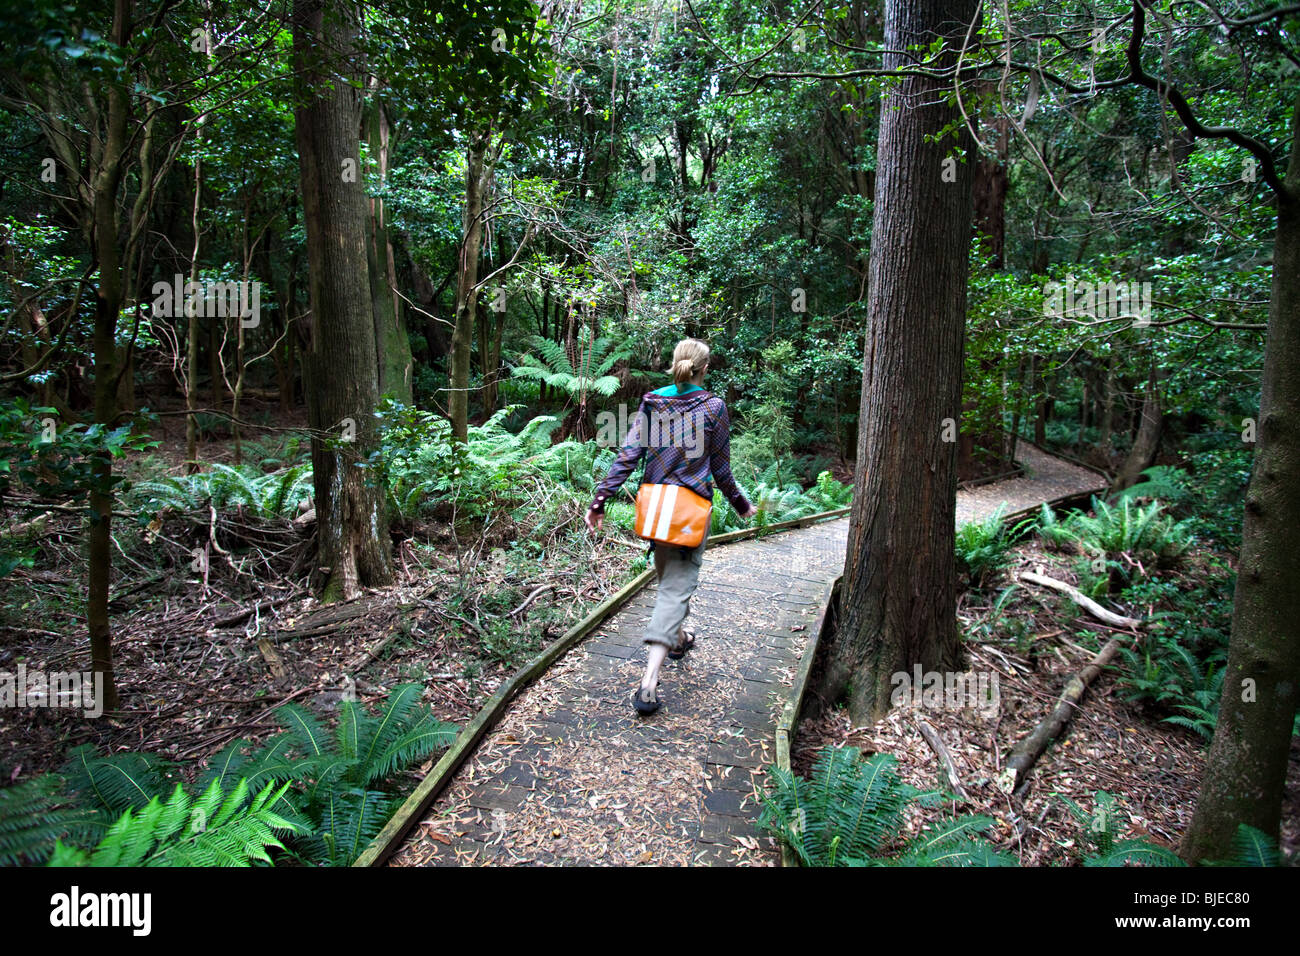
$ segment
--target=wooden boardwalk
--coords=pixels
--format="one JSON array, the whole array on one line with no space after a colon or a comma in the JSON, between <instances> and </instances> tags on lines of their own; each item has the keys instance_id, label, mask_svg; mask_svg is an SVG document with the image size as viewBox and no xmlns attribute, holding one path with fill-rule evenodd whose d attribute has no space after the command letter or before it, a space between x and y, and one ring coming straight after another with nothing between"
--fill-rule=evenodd
<instances>
[{"instance_id":1,"label":"wooden boardwalk","mask_svg":"<svg viewBox=\"0 0 1300 956\"><path fill-rule=\"evenodd\" d=\"M655 599L655 587L647 587L518 696L393 856L387 865L774 865L780 861L776 845L756 829L765 766L774 761L774 730L801 654L834 578L842 571L848 520L843 517L786 533L724 545L707 551L690 618L700 637L696 648L680 662L667 661L661 675L661 710L646 718L635 715L630 700L644 665L643 631ZM959 521L983 516L1005 501L1009 512L1098 487L1097 476L1027 447L1028 476L959 494Z\"/></svg>"}]
</instances>

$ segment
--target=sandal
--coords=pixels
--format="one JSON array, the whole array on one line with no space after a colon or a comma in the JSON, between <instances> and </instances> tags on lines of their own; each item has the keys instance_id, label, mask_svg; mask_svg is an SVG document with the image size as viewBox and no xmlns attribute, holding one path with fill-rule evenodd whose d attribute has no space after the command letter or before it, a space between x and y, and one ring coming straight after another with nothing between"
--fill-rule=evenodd
<instances>
[{"instance_id":1,"label":"sandal","mask_svg":"<svg viewBox=\"0 0 1300 956\"><path fill-rule=\"evenodd\" d=\"M639 684L635 692L634 690L632 701L634 708L638 714L647 715L655 712L660 707L660 703L657 693L657 688L651 692L653 699L645 699L642 693L642 689Z\"/></svg>"},{"instance_id":2,"label":"sandal","mask_svg":"<svg viewBox=\"0 0 1300 956\"><path fill-rule=\"evenodd\" d=\"M696 640L696 635L694 631L683 628L681 630L683 637L682 643L675 648L669 651L668 658L675 660L680 660L695 646Z\"/></svg>"}]
</instances>

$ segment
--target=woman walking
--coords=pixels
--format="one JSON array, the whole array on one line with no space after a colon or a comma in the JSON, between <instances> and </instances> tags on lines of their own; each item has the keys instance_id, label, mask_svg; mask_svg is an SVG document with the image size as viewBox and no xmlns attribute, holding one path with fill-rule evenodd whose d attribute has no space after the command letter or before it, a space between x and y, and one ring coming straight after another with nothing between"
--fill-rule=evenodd
<instances>
[{"instance_id":1,"label":"woman walking","mask_svg":"<svg viewBox=\"0 0 1300 956\"><path fill-rule=\"evenodd\" d=\"M750 518L757 512L737 486L730 467L729 414L722 399L703 389L703 380L708 368L709 348L703 341L687 338L674 348L672 372L675 383L645 395L619 454L595 492L595 498L584 518L592 531L603 527L605 502L616 492L645 455L644 483L685 487L710 503L713 499L713 480L741 517ZM707 523L698 547L684 548L651 541L658 582L656 603L644 639L649 646L648 664L632 702L639 714L651 714L661 706L657 690L660 668L666 656L679 659L694 645L695 635L683 626L698 579L708 536Z\"/></svg>"}]
</instances>

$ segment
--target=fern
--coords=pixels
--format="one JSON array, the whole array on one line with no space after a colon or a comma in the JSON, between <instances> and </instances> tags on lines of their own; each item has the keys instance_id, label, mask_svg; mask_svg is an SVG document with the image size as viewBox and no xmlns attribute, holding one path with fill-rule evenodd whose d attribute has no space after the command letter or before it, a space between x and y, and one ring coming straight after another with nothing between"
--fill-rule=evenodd
<instances>
[{"instance_id":1,"label":"fern","mask_svg":"<svg viewBox=\"0 0 1300 956\"><path fill-rule=\"evenodd\" d=\"M170 782L172 767L169 762L150 754L128 753L113 755L99 755L91 745L81 745L73 750L61 772L67 780L69 790L80 798L85 805L104 810L115 818L127 810L143 807Z\"/></svg>"},{"instance_id":2,"label":"fern","mask_svg":"<svg viewBox=\"0 0 1300 956\"><path fill-rule=\"evenodd\" d=\"M1177 467L1162 465L1155 465L1142 472L1145 480L1120 491L1116 496L1116 502L1132 498L1142 498L1157 499L1176 504L1187 501L1193 495L1188 474Z\"/></svg>"},{"instance_id":3,"label":"fern","mask_svg":"<svg viewBox=\"0 0 1300 956\"><path fill-rule=\"evenodd\" d=\"M215 779L197 799L191 797L179 783L165 804L155 797L143 807L123 813L94 848L87 850L57 842L49 866L246 866L255 860L270 864L267 847L284 849L276 832L298 832L299 827L271 809L290 786L269 784L250 800L248 782L242 779L227 795Z\"/></svg>"},{"instance_id":4,"label":"fern","mask_svg":"<svg viewBox=\"0 0 1300 956\"><path fill-rule=\"evenodd\" d=\"M1015 539L1030 522L1024 521L1009 529L1005 523L1004 516L1006 506L1005 501L982 520L965 523L957 529L955 537L955 550L958 569L967 575L974 587L983 587L1009 563L1008 550Z\"/></svg>"},{"instance_id":5,"label":"fern","mask_svg":"<svg viewBox=\"0 0 1300 956\"><path fill-rule=\"evenodd\" d=\"M618 361L631 358L631 351L625 344L612 337L598 338L592 343L589 331L584 331L582 338L576 344L577 366L573 363L563 345L540 336L533 335L529 341L536 355L531 352L519 356L518 363L512 372L515 377L536 380L574 396L590 391L607 398L613 395L621 385L618 377L608 373Z\"/></svg>"},{"instance_id":6,"label":"fern","mask_svg":"<svg viewBox=\"0 0 1300 956\"><path fill-rule=\"evenodd\" d=\"M71 804L69 797L61 792L65 781L53 773L43 775L0 789L0 867L44 862L50 855L57 840L63 837L83 839L103 830L106 824L103 815L89 809Z\"/></svg>"},{"instance_id":7,"label":"fern","mask_svg":"<svg viewBox=\"0 0 1300 956\"><path fill-rule=\"evenodd\" d=\"M168 476L139 482L132 487L131 497L144 509L156 512L166 510L192 510L210 505L218 511L241 506L262 517L282 517L295 510L301 500L312 495L312 473L310 463L301 463L280 471L262 474L250 466L240 469L214 462L209 472L186 476Z\"/></svg>"},{"instance_id":8,"label":"fern","mask_svg":"<svg viewBox=\"0 0 1300 956\"><path fill-rule=\"evenodd\" d=\"M1260 830L1245 824L1240 824L1233 840L1234 856L1226 865L1258 867L1277 867L1281 861L1276 840Z\"/></svg>"},{"instance_id":9,"label":"fern","mask_svg":"<svg viewBox=\"0 0 1300 956\"><path fill-rule=\"evenodd\" d=\"M301 707L289 704L279 710L279 718L286 731L246 758L237 755L226 759L240 761L239 773L257 768L274 780L287 762L295 780L304 781L295 802L311 833L294 843L309 861L331 865L349 865L384 824L393 807L393 798L378 787L395 773L454 741L458 727L437 720L421 701L422 685L412 683L395 687L376 713L371 714L351 699L341 701L338 725L331 736L318 719Z\"/></svg>"},{"instance_id":10,"label":"fern","mask_svg":"<svg viewBox=\"0 0 1300 956\"><path fill-rule=\"evenodd\" d=\"M921 866L966 865L1004 865L1012 861L975 837L992 823L991 818L963 816L945 822L900 847L893 856L888 854L902 828L903 812L911 801L930 796L902 782L895 769L896 759L888 754L876 754L864 761L856 749L827 746L819 752L808 781L772 766L768 770L770 786L759 823L786 843L806 866L838 866L898 865Z\"/></svg>"}]
</instances>

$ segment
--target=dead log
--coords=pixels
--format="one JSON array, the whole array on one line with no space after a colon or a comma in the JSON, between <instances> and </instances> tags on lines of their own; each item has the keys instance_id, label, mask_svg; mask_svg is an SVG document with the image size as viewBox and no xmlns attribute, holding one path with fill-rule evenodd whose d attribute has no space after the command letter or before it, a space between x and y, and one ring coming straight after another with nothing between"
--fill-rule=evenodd
<instances>
[{"instance_id":1,"label":"dead log","mask_svg":"<svg viewBox=\"0 0 1300 956\"><path fill-rule=\"evenodd\" d=\"M279 655L275 650L269 639L261 638L258 642L258 648L269 667L275 679L282 679L286 676L287 672Z\"/></svg>"},{"instance_id":2,"label":"dead log","mask_svg":"<svg viewBox=\"0 0 1300 956\"><path fill-rule=\"evenodd\" d=\"M1106 609L1069 584L1047 576L1033 572L1024 571L1018 575L1020 580L1051 588L1067 595L1078 605L1103 622L1116 627L1136 629L1143 625L1141 620L1117 614Z\"/></svg>"},{"instance_id":3,"label":"dead log","mask_svg":"<svg viewBox=\"0 0 1300 956\"><path fill-rule=\"evenodd\" d=\"M1081 702L1088 687L1114 657L1121 644L1120 639L1111 639L1087 666L1071 677L1051 713L1026 737L1015 746L1009 755L999 783L1008 794L1020 788L1027 774L1052 740L1059 736Z\"/></svg>"},{"instance_id":4,"label":"dead log","mask_svg":"<svg viewBox=\"0 0 1300 956\"><path fill-rule=\"evenodd\" d=\"M953 760L950 753L934 728L921 718L914 715L913 718L922 736L937 756L944 770L953 791L964 800L969 800L969 796L963 788Z\"/></svg>"}]
</instances>

